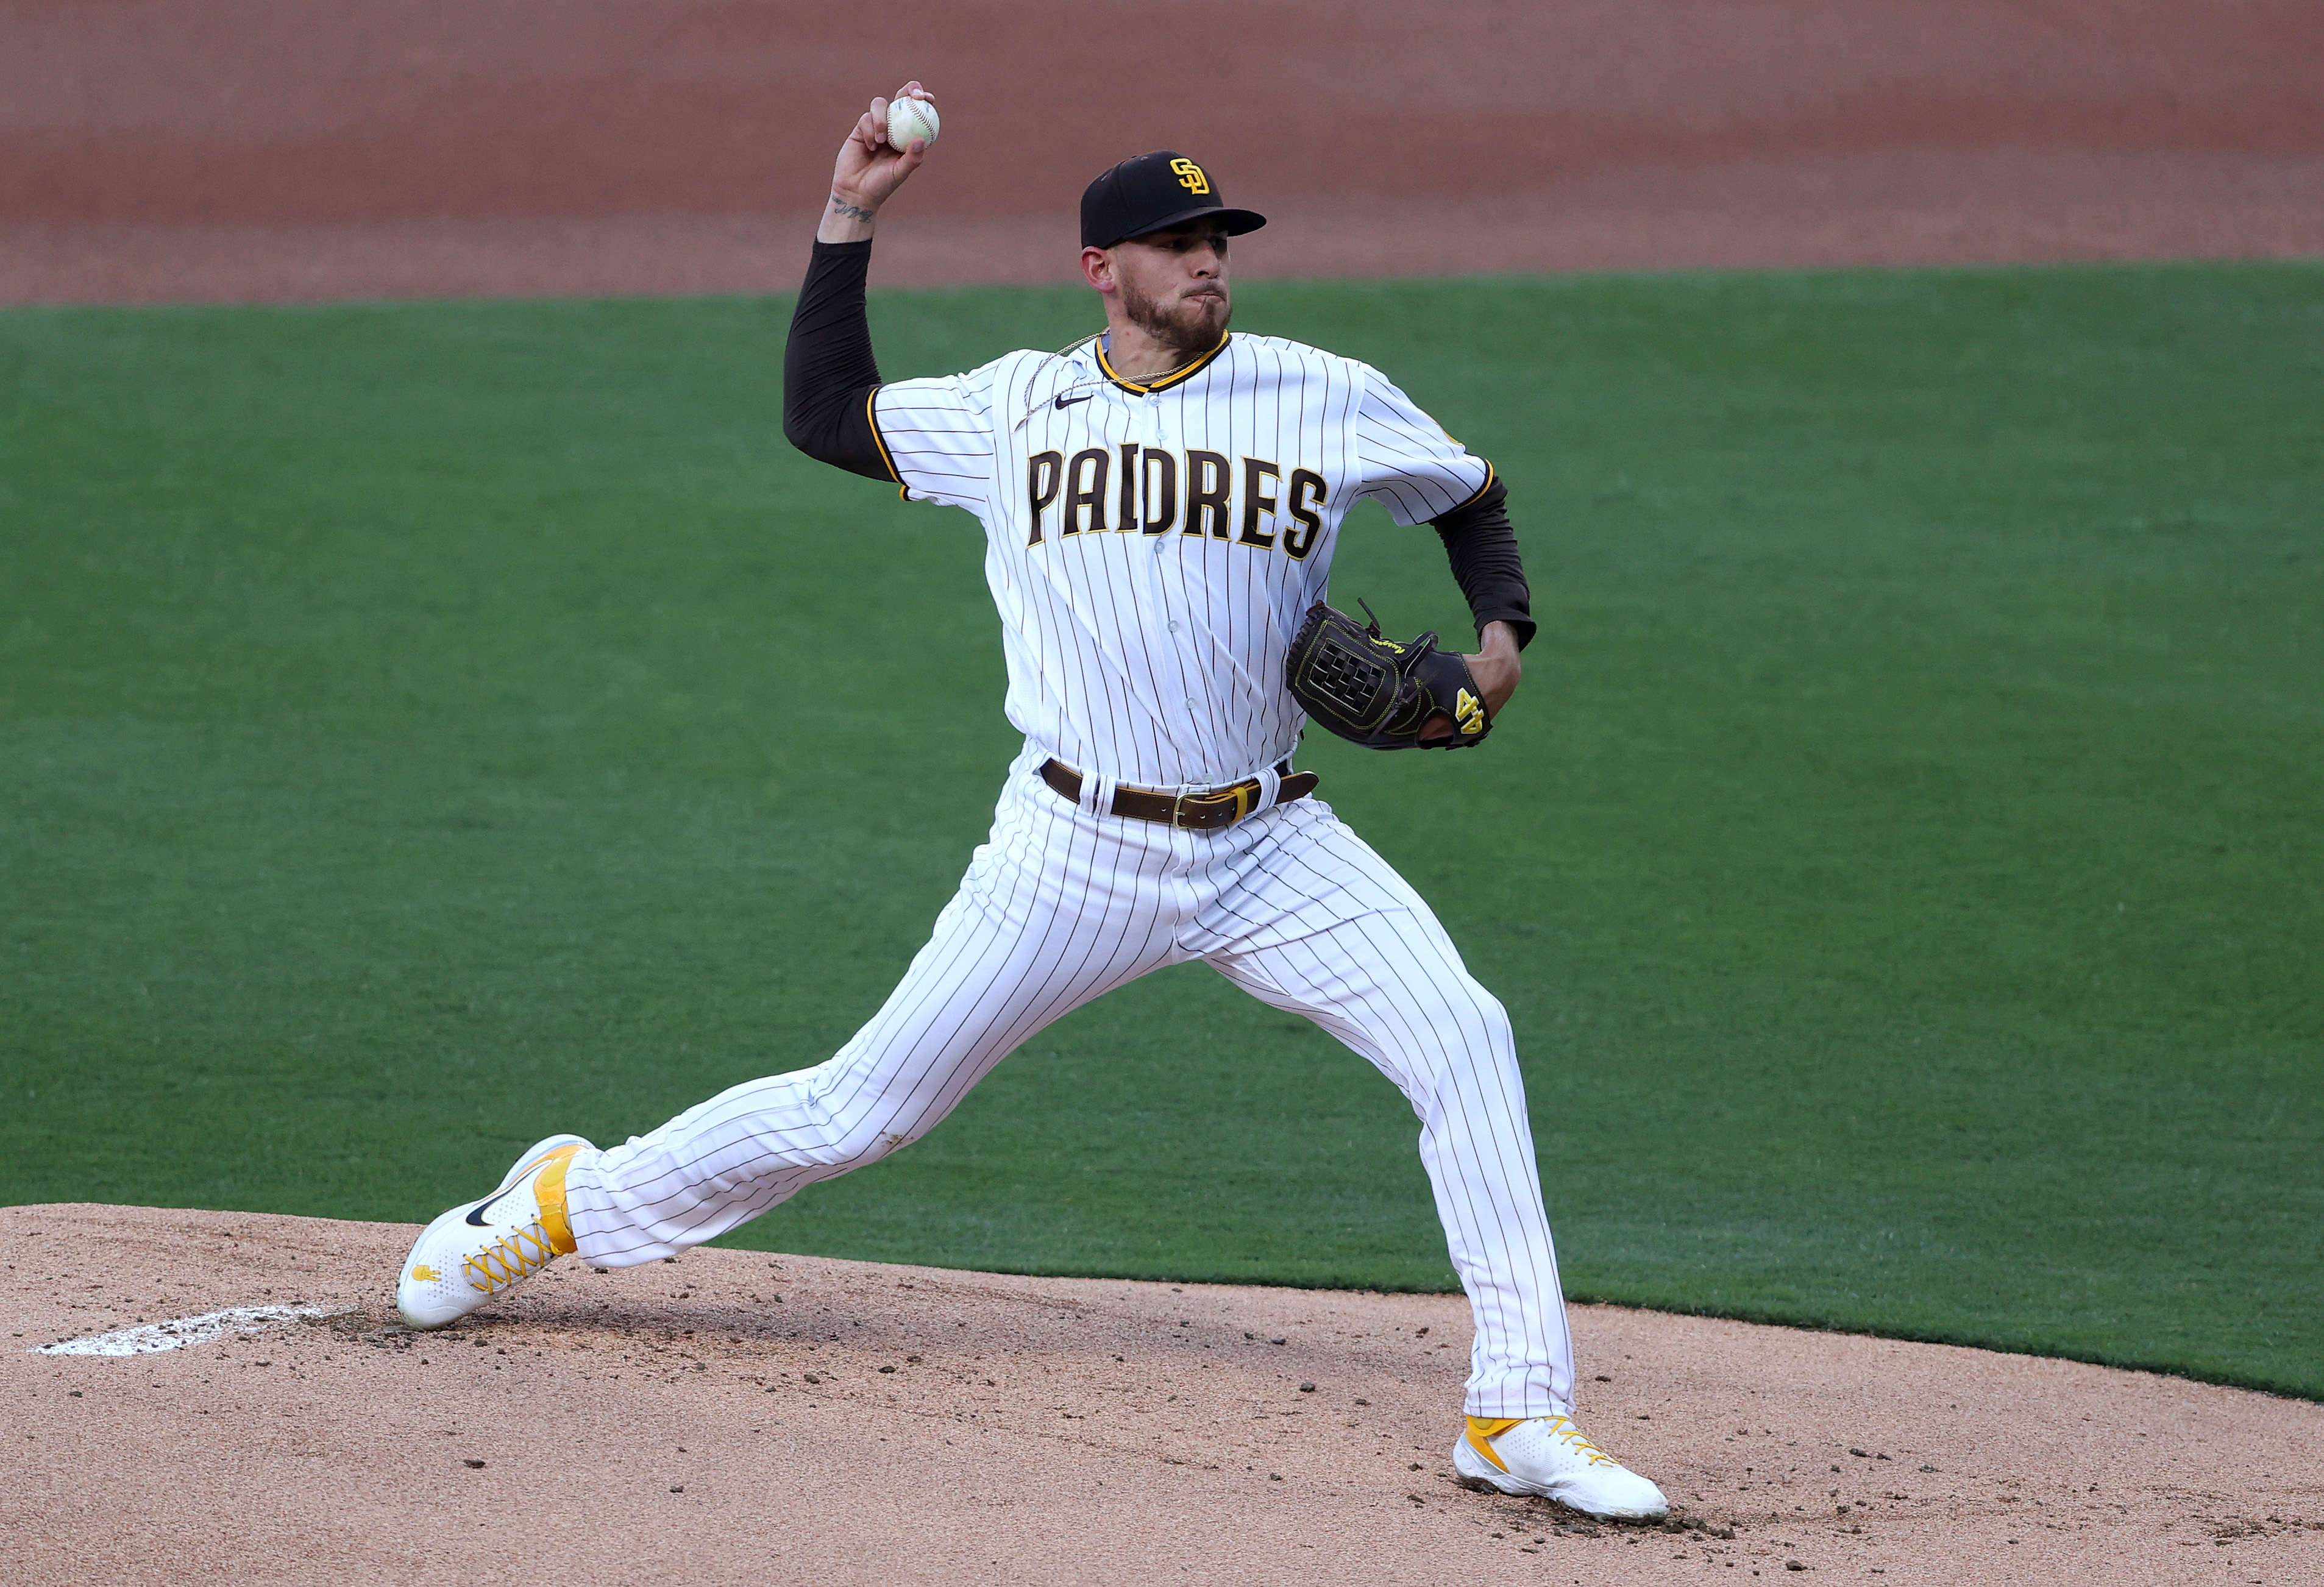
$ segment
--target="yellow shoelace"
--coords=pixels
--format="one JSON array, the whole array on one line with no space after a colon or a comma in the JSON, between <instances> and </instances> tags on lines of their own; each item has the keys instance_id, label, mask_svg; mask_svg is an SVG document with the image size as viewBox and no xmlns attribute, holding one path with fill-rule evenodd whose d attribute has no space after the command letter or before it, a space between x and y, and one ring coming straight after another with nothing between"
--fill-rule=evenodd
<instances>
[{"instance_id":1,"label":"yellow shoelace","mask_svg":"<svg viewBox=\"0 0 2324 1587\"><path fill-rule=\"evenodd\" d=\"M1551 1434L1588 1456L1588 1463L1614 1465L1618 1463L1588 1439L1566 1418L1561 1416L1549 1416L1539 1419L1551 1423Z\"/></svg>"},{"instance_id":2,"label":"yellow shoelace","mask_svg":"<svg viewBox=\"0 0 2324 1587\"><path fill-rule=\"evenodd\" d=\"M504 1234L490 1247L464 1261L463 1273L472 1287L487 1294L512 1285L544 1267L557 1254L545 1230L537 1222Z\"/></svg>"}]
</instances>

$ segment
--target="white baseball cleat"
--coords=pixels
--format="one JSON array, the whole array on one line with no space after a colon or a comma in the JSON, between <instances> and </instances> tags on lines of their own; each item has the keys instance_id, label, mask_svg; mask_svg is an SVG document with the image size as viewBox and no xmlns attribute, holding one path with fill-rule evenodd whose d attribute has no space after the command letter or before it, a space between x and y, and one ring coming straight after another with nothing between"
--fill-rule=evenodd
<instances>
[{"instance_id":1,"label":"white baseball cleat","mask_svg":"<svg viewBox=\"0 0 2324 1587\"><path fill-rule=\"evenodd\" d=\"M399 1277L396 1308L407 1325L417 1330L436 1329L456 1321L576 1247L565 1211L564 1176L573 1154L594 1147L584 1137L557 1134L536 1144L517 1160L494 1192L481 1200L449 1209L432 1222L416 1242Z\"/></svg>"},{"instance_id":2,"label":"white baseball cleat","mask_svg":"<svg viewBox=\"0 0 2324 1587\"><path fill-rule=\"evenodd\" d=\"M1656 1521L1668 1516L1668 1500L1655 1483L1628 1470L1589 1441L1567 1416L1552 1415L1523 1419L1468 1417L1463 1435L1454 1444L1453 1466L1468 1486L1492 1488L1505 1493L1539 1495L1601 1520Z\"/></svg>"}]
</instances>

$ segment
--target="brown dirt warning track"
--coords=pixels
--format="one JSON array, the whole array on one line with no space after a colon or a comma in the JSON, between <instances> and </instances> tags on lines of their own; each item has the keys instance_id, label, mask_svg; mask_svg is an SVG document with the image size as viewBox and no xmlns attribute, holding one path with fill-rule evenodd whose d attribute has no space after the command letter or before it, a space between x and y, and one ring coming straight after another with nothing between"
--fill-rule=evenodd
<instances>
[{"instance_id":1,"label":"brown dirt warning track","mask_svg":"<svg viewBox=\"0 0 2324 1587\"><path fill-rule=\"evenodd\" d=\"M2069 1362L1600 1307L1577 1309L1586 1425L1618 1454L1661 1480L1677 1508L1665 1528L1593 1527L1547 1505L1457 1489L1447 1460L1470 1335L1461 1298L1010 1277L713 1250L612 1275L566 1263L453 1330L416 1336L392 1324L391 1286L411 1226L72 1204L1 1209L0 1580L56 1587L124 1582L800 1583L1375 1582L1742 1583L1777 1577L1889 1583L2308 1583L2324 1577L2324 1406ZM203 1344L124 1357L36 1353L42 1346L238 1306L310 1307L311 1315Z\"/></svg>"},{"instance_id":2,"label":"brown dirt warning track","mask_svg":"<svg viewBox=\"0 0 2324 1587\"><path fill-rule=\"evenodd\" d=\"M2324 254L2324 7L2312 0L892 0L876 8L759 0L0 0L0 302L786 291L797 281L837 140L870 95L921 77L947 117L936 157L886 218L874 278L893 284L1068 280L1078 190L1104 164L1156 146L1181 147L1214 167L1229 197L1276 220L1237 249L1243 275L1376 275L1591 268Z\"/></svg>"}]
</instances>

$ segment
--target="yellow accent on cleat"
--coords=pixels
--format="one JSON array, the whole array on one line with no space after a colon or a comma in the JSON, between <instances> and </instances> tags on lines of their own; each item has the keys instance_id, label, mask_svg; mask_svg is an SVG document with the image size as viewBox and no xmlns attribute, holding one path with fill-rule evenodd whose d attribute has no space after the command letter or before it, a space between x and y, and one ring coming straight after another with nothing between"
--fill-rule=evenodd
<instances>
[{"instance_id":1,"label":"yellow accent on cleat","mask_svg":"<svg viewBox=\"0 0 2324 1587\"><path fill-rule=\"evenodd\" d=\"M397 1278L398 1315L413 1330L444 1327L576 1248L566 1189L570 1161L581 1151L594 1149L585 1139L565 1133L537 1141L510 1167L491 1195L446 1211L422 1230Z\"/></svg>"},{"instance_id":2,"label":"yellow accent on cleat","mask_svg":"<svg viewBox=\"0 0 2324 1587\"><path fill-rule=\"evenodd\" d=\"M566 1174L572 1158L581 1148L572 1145L556 1152L536 1183L535 1195L540 1210L540 1222L553 1254L568 1254L577 1249L568 1222L565 1192Z\"/></svg>"},{"instance_id":3,"label":"yellow accent on cleat","mask_svg":"<svg viewBox=\"0 0 2324 1587\"><path fill-rule=\"evenodd\" d=\"M531 1188L538 1213L534 1219L508 1232L463 1261L463 1275L472 1288L488 1295L512 1286L546 1266L555 1257L576 1250L567 1213L564 1188L566 1171L579 1145L567 1145L549 1155Z\"/></svg>"},{"instance_id":4,"label":"yellow accent on cleat","mask_svg":"<svg viewBox=\"0 0 2324 1587\"><path fill-rule=\"evenodd\" d=\"M1588 1439L1568 1417L1553 1414L1532 1419L1548 1423L1548 1432L1582 1456L1590 1465L1619 1466L1614 1460ZM1509 1469L1490 1446L1489 1442L1527 1418L1490 1419L1467 1416L1466 1441L1484 1458L1504 1472Z\"/></svg>"},{"instance_id":5,"label":"yellow accent on cleat","mask_svg":"<svg viewBox=\"0 0 2324 1587\"><path fill-rule=\"evenodd\" d=\"M1489 1441L1519 1425L1523 1418L1506 1418L1489 1419L1471 1416L1467 1417L1466 1438L1471 1446L1498 1469L1505 1472L1508 1469L1491 1448Z\"/></svg>"},{"instance_id":6,"label":"yellow accent on cleat","mask_svg":"<svg viewBox=\"0 0 2324 1587\"><path fill-rule=\"evenodd\" d=\"M1452 1448L1453 1468L1462 1484L1478 1490L1538 1496L1603 1520L1659 1521L1669 1514L1667 1499L1655 1484L1624 1467L1584 1435L1567 1415L1550 1413L1525 1418L1497 1419L1471 1416Z\"/></svg>"}]
</instances>

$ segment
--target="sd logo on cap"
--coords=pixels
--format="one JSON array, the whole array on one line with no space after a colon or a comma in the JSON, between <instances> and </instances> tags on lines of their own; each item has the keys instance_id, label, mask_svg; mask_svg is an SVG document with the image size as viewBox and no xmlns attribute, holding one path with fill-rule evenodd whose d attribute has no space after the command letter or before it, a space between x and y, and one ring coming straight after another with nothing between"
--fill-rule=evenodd
<instances>
[{"instance_id":1,"label":"sd logo on cap","mask_svg":"<svg viewBox=\"0 0 2324 1587\"><path fill-rule=\"evenodd\" d=\"M1121 161L1092 182L1083 195L1081 212L1082 245L1104 248L1195 218L1215 215L1224 222L1227 234L1237 236L1265 226L1265 217L1252 211L1224 207L1205 168L1185 156L1167 149Z\"/></svg>"}]
</instances>

